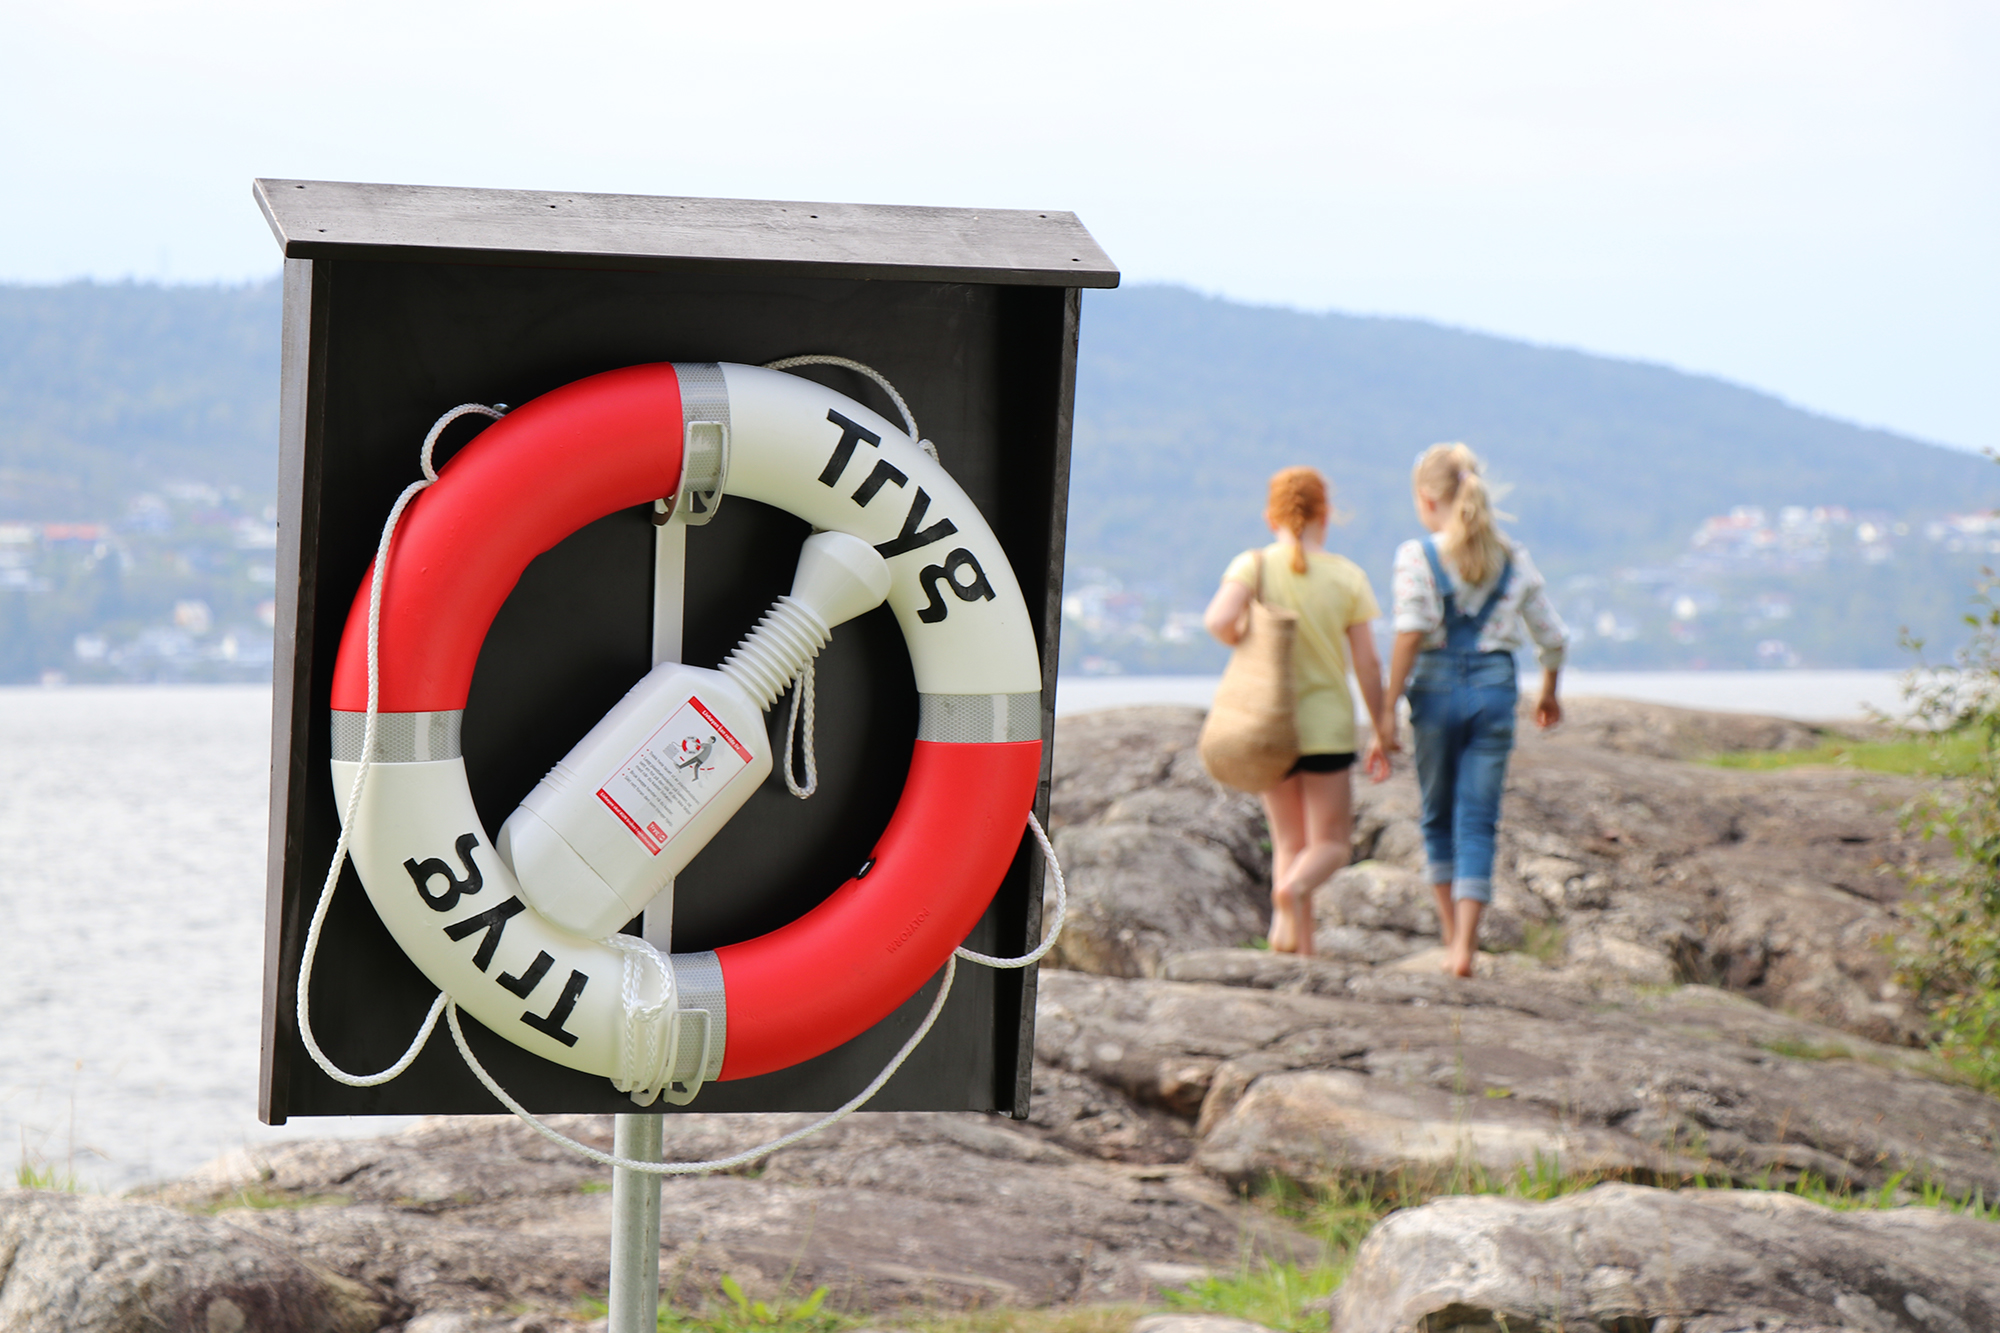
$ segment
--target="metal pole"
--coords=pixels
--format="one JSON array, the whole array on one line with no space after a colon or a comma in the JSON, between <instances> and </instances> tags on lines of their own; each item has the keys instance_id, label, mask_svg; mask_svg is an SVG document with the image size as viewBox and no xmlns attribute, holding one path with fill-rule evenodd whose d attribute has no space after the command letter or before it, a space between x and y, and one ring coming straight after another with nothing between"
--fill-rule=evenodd
<instances>
[{"instance_id":1,"label":"metal pole","mask_svg":"<svg viewBox=\"0 0 2000 1333\"><path fill-rule=\"evenodd\" d=\"M613 1218L608 1333L656 1333L658 1324L661 1205L661 1176L614 1168L612 1187ZM618 1156L645 1161L662 1161L663 1118L656 1114L620 1114L614 1117L614 1150Z\"/></svg>"},{"instance_id":2,"label":"metal pole","mask_svg":"<svg viewBox=\"0 0 2000 1333\"><path fill-rule=\"evenodd\" d=\"M613 1168L612 1191L613 1218L608 1333L657 1333L662 1176ZM656 527L652 657L655 664L680 659L683 613L686 527L676 522ZM620 1157L649 1162L663 1161L663 1116L635 1113L614 1116L614 1154ZM671 952L672 888L670 883L647 909L642 927L645 937L663 953Z\"/></svg>"}]
</instances>

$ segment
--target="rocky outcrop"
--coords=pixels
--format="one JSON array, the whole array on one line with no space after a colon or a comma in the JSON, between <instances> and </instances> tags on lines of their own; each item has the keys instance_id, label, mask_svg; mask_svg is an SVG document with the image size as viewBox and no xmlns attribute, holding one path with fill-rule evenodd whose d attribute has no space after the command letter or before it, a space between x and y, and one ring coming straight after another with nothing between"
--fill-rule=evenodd
<instances>
[{"instance_id":1,"label":"rocky outcrop","mask_svg":"<svg viewBox=\"0 0 2000 1333\"><path fill-rule=\"evenodd\" d=\"M1155 975L1165 956L1192 948L1234 946L1262 936L1267 928L1269 853L1258 800L1222 787L1206 775L1191 747L1203 713L1183 707L1087 714L1060 722L1050 809L1050 830L1071 891L1070 922L1050 959L1052 966L1123 976Z\"/></svg>"},{"instance_id":2,"label":"rocky outcrop","mask_svg":"<svg viewBox=\"0 0 2000 1333\"><path fill-rule=\"evenodd\" d=\"M1241 947L1264 933L1268 858L1258 802L1210 783L1191 750L1199 712L1146 708L1062 720L1050 822L1076 898L1071 932L1040 984L1033 1120L914 1114L861 1115L734 1173L666 1182L662 1281L681 1309L714 1305L723 1275L767 1301L827 1287L833 1308L867 1312L1135 1300L1262 1257L1311 1264L1318 1245L1238 1192L1261 1179L1382 1187L1407 1199L1533 1174L1677 1185L1698 1178L1759 1187L1815 1175L1840 1187L2000 1195L2000 1101L1951 1083L1909 1040L1913 1016L1887 989L1873 937L1895 925L1897 866L1922 851L1897 839L1893 810L1910 786L1833 770L1740 774L1688 762L1716 748L1814 744L1811 727L1579 701L1562 736L1524 740L1511 773L1494 907L1474 980L1439 975L1410 778L1357 786L1356 863L1319 893L1316 960ZM304 1142L232 1155L142 1203L0 1194L0 1328L405 1329L409 1333L548 1333L587 1324L586 1303L607 1288L609 1175L504 1117L435 1119L383 1139ZM1750 1191L1663 1193L1628 1185L1538 1204L1486 1198L1448 1200L1393 1215L1364 1248L1335 1327L1482 1330L1571 1327L1712 1333L1751 1328L1984 1328L1995 1320L1961 1274L1966 1246L1993 1245L1985 1225L1926 1211L1837 1214ZM670 1116L667 1153L682 1160L722 1156L786 1132L801 1116ZM564 1118L565 1132L608 1148L608 1120Z\"/></svg>"},{"instance_id":3,"label":"rocky outcrop","mask_svg":"<svg viewBox=\"0 0 2000 1333\"><path fill-rule=\"evenodd\" d=\"M1365 1178L1401 1187L1448 1189L1471 1173L1504 1178L1526 1167L1668 1181L1703 1175L1749 1184L1792 1181L1809 1172L1828 1181L1875 1189L1895 1177L2000 1198L2000 1100L1945 1082L1928 1056L1778 1014L1714 988L1686 987L1623 1002L1578 1001L1536 984L1456 979L1240 950L1184 956L1165 965L1169 980L1107 978L1051 971L1042 975L1037 1041L1039 1059L1195 1121L1195 1164L1231 1183L1273 1176L1304 1182Z\"/></svg>"},{"instance_id":4,"label":"rocky outcrop","mask_svg":"<svg viewBox=\"0 0 2000 1333\"><path fill-rule=\"evenodd\" d=\"M1079 1120L1113 1119L1124 1128L1073 1135L1139 1157L1186 1157L1188 1134L1163 1136L1147 1122L1169 1117L1135 1108L1082 1115L1091 1103L1123 1100L1069 1076L1044 1099L1059 1123L1035 1126L975 1116L894 1113L855 1117L739 1172L664 1182L662 1284L682 1309L712 1304L725 1274L758 1299L798 1298L824 1284L833 1309L883 1310L1143 1299L1215 1268L1233 1268L1245 1253L1309 1263L1317 1244L1235 1199L1228 1189L1197 1169L1158 1160L1129 1165L1090 1158L1061 1142ZM233 1155L159 1192L162 1200L211 1209L232 1231L344 1273L394 1307L479 1333L506 1328L524 1306L556 1318L606 1291L611 1217L606 1171L540 1138L511 1117L434 1119L387 1138L307 1142ZM668 1118L666 1153L675 1160L713 1159L779 1136L811 1116L713 1116ZM564 1132L608 1149L608 1118L561 1118Z\"/></svg>"},{"instance_id":5,"label":"rocky outcrop","mask_svg":"<svg viewBox=\"0 0 2000 1333\"><path fill-rule=\"evenodd\" d=\"M157 1333L158 1329L202 1333L364 1333L381 1325L393 1309L355 1283L299 1259L297 1249L274 1243L226 1218L194 1216L154 1204L35 1191L0 1192L0 1328L12 1333Z\"/></svg>"},{"instance_id":6,"label":"rocky outcrop","mask_svg":"<svg viewBox=\"0 0 2000 1333\"><path fill-rule=\"evenodd\" d=\"M1930 1209L1834 1211L1791 1195L1748 1191L1667 1191L1609 1183L1577 1195L1540 1203L1493 1197L1450 1198L1391 1215L1362 1244L1349 1276L1332 1301L1334 1333L1406 1333L1419 1328L1467 1333L1569 1329L1747 1333L1757 1330L1963 1333L2000 1328L2000 1285L1995 1282L2000 1225Z\"/></svg>"},{"instance_id":7,"label":"rocky outcrop","mask_svg":"<svg viewBox=\"0 0 2000 1333\"><path fill-rule=\"evenodd\" d=\"M1877 1041L1911 1044L1921 1034L1920 1016L1892 984L1880 938L1896 930L1903 867L1934 850L1902 837L1896 813L1920 788L1911 780L1823 767L1748 773L1691 762L1696 756L1734 749L1801 749L1826 735L1804 724L1602 700L1570 700L1565 727L1546 737L1525 729L1509 771L1492 905L1482 930L1486 974L1535 972L1546 984L1578 995L1691 982L1716 985ZM1118 976L1157 976L1174 952L1254 942L1266 929L1268 864L1258 803L1210 782L1192 751L1202 714L1185 708L1132 708L1063 718L1058 726L1052 817L1076 902L1060 965ZM1416 789L1406 760L1387 785L1355 781L1355 863L1316 895L1319 951L1352 962L1432 967L1437 928L1422 870Z\"/></svg>"}]
</instances>

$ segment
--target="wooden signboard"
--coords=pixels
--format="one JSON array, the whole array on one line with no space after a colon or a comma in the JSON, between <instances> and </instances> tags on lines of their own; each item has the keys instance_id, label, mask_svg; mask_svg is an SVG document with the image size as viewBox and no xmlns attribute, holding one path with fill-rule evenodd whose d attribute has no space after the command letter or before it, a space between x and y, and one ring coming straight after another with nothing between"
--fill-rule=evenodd
<instances>
[{"instance_id":1,"label":"wooden signboard","mask_svg":"<svg viewBox=\"0 0 2000 1333\"><path fill-rule=\"evenodd\" d=\"M424 433L444 410L464 402L517 404L599 370L667 360L761 363L799 354L830 353L872 365L894 382L1007 551L1035 619L1043 668L1043 779L1036 811L1046 814L1080 289L1116 286L1119 274L1072 214L563 194L260 180L254 192L285 254L279 578L261 1108L268 1124L296 1115L490 1112L499 1109L441 1032L401 1078L374 1089L348 1088L325 1077L299 1045L294 997L305 931L339 834L330 761L329 689L338 636L396 494L415 477ZM677 880L672 930L676 951L702 950L756 936L808 910L863 861L900 794L916 729L916 694L900 630L885 607L840 628L818 665L819 794L798 802L774 776ZM473 794L489 832L651 664L655 526L645 508L603 518L534 561L501 611L482 650L465 714L464 748ZM938 1027L872 1104L874 1109L970 1109L1027 1114L1035 974L963 967ZM383 929L350 867L328 917L310 997L318 1041L342 1068L372 1073L396 1059L436 993ZM753 501L727 499L712 522L687 532L682 660L712 667L791 580L804 523ZM928 1009L936 980L876 1028L814 1061L759 1078L708 1085L689 1111L816 1110L837 1107L877 1073ZM543 1062L466 1021L472 1043L499 1081L535 1112L633 1111L606 1080ZM1028 841L969 943L990 954L1024 953L1039 934L1042 860ZM886 395L852 371L801 371L895 419ZM470 418L446 433L441 458L480 429Z\"/></svg>"}]
</instances>

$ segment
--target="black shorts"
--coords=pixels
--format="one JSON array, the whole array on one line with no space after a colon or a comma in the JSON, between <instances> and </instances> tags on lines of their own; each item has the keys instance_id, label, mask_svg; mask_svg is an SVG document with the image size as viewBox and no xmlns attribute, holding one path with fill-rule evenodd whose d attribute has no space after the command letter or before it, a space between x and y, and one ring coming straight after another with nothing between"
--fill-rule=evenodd
<instances>
[{"instance_id":1,"label":"black shorts","mask_svg":"<svg viewBox=\"0 0 2000 1333\"><path fill-rule=\"evenodd\" d=\"M1356 761L1356 754L1352 752L1316 753L1302 755L1287 773L1287 777L1303 773L1338 773L1350 769Z\"/></svg>"}]
</instances>

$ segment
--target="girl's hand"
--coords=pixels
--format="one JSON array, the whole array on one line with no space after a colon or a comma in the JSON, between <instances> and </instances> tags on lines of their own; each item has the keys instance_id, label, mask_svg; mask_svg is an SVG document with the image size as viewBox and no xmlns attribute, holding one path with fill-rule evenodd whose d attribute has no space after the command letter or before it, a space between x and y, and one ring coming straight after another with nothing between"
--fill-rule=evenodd
<instances>
[{"instance_id":1,"label":"girl's hand","mask_svg":"<svg viewBox=\"0 0 2000 1333\"><path fill-rule=\"evenodd\" d=\"M1373 782L1379 784L1385 782L1392 773L1392 765L1389 757L1390 747L1385 747L1380 737L1372 738L1367 749L1364 760L1364 770Z\"/></svg>"},{"instance_id":2,"label":"girl's hand","mask_svg":"<svg viewBox=\"0 0 2000 1333\"><path fill-rule=\"evenodd\" d=\"M1552 693L1545 692L1539 698L1534 711L1535 722L1540 729L1546 730L1559 724L1562 720L1563 715L1561 706L1556 696Z\"/></svg>"}]
</instances>

